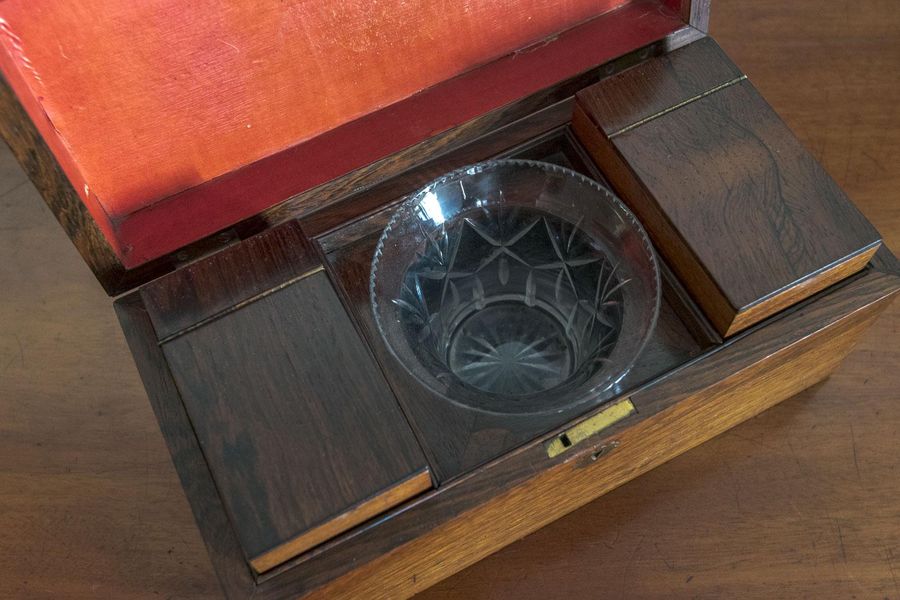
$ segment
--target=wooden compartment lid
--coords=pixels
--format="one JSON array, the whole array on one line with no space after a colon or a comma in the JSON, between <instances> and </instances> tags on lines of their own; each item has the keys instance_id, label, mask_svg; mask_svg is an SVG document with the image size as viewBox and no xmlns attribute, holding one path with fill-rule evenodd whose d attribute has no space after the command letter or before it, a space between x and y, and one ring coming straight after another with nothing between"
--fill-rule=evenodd
<instances>
[{"instance_id":1,"label":"wooden compartment lid","mask_svg":"<svg viewBox=\"0 0 900 600\"><path fill-rule=\"evenodd\" d=\"M864 268L881 243L879 234L802 145L741 72L711 38L704 38L672 53L652 59L579 92L573 122L575 131L625 202L637 213L655 242L722 336L730 336Z\"/></svg>"},{"instance_id":2,"label":"wooden compartment lid","mask_svg":"<svg viewBox=\"0 0 900 600\"><path fill-rule=\"evenodd\" d=\"M177 388L229 518L249 564L260 574L431 488L430 468L382 373L350 319L308 241L294 222L271 230L143 287L141 294Z\"/></svg>"}]
</instances>

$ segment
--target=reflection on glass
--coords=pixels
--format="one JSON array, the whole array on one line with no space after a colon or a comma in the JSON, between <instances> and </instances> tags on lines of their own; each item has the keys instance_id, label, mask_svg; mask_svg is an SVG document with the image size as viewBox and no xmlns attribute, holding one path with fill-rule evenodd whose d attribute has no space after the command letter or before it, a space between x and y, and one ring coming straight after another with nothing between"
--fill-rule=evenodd
<instances>
[{"instance_id":1,"label":"reflection on glass","mask_svg":"<svg viewBox=\"0 0 900 600\"><path fill-rule=\"evenodd\" d=\"M382 336L403 365L426 386L455 403L493 412L546 412L601 397L606 391L627 372L652 329L658 309L659 284L655 260L646 237L632 215L604 188L576 173L551 165L529 161L493 161L456 172L436 181L402 205L383 234L373 260L371 285L373 310Z\"/></svg>"}]
</instances>

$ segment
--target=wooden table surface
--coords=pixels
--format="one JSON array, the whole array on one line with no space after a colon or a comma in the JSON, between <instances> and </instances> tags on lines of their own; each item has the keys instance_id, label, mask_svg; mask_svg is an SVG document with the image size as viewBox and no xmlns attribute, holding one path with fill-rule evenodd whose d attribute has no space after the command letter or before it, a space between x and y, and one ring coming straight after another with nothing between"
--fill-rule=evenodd
<instances>
[{"instance_id":1,"label":"wooden table surface","mask_svg":"<svg viewBox=\"0 0 900 600\"><path fill-rule=\"evenodd\" d=\"M831 379L575 512L420 595L427 599L516 598L737 597L756 598L900 598L900 302L895 302ZM109 301L7 150L0 158L0 598L218 598L217 582ZM714 0L712 33L877 227L892 248L900 249L900 15L895 0Z\"/></svg>"}]
</instances>

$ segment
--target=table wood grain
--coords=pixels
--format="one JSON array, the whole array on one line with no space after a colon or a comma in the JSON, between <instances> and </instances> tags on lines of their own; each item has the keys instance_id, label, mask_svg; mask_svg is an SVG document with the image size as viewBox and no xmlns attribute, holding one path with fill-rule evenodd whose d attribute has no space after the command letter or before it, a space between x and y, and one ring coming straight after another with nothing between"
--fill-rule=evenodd
<instances>
[{"instance_id":1,"label":"table wood grain","mask_svg":"<svg viewBox=\"0 0 900 600\"><path fill-rule=\"evenodd\" d=\"M829 380L613 492L421 594L427 600L486 598L673 598L702 597L783 598L900 598L900 303L894 304ZM109 301L5 147L0 153L0 432L0 598L217 598L219 588ZM896 251L900 246L900 37L900 14L893 0L754 0L715 0L711 32Z\"/></svg>"}]
</instances>

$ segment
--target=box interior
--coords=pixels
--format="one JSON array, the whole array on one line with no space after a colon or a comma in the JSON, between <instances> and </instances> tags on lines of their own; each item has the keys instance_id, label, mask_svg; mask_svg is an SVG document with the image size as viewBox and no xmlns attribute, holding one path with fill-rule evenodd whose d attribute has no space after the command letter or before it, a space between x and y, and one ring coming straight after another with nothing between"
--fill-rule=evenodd
<instances>
[{"instance_id":1,"label":"box interior","mask_svg":"<svg viewBox=\"0 0 900 600\"><path fill-rule=\"evenodd\" d=\"M322 236L317 241L322 245L336 285L344 293L346 304L360 325L384 371L401 405L415 428L438 481L444 482L464 474L484 463L594 408L610 396L597 397L590 405L582 405L551 415L530 416L510 414L492 414L450 403L426 389L409 375L389 352L375 325L369 303L369 271L374 250L382 229L402 197L374 212ZM619 396L699 355L705 349L721 341L663 262L663 297L658 324L647 346L630 372L610 394ZM491 158L520 158L550 162L574 170L605 184L602 174L587 156L566 125L536 139Z\"/></svg>"},{"instance_id":2,"label":"box interior","mask_svg":"<svg viewBox=\"0 0 900 600\"><path fill-rule=\"evenodd\" d=\"M274 589L284 585L308 589L349 571L360 552L369 559L385 557L464 511L502 496L513 482L565 464L567 458L547 449L564 443L562 436L611 408L632 402L621 423L648 422L657 413L681 402L685 391L725 385L744 368L741 361L760 362L810 334L794 328L795 313L832 317L829 301L842 302L836 288L872 278L872 267L723 341L666 259L661 260L664 290L660 317L651 341L628 376L609 394L551 416L485 413L438 398L414 380L390 354L375 327L369 304L368 281L374 248L381 231L397 205L424 183L453 168L487 159L510 157L547 161L572 169L605 184L612 179L607 162L594 160L572 129L573 101L569 97L449 152L418 163L377 183L182 268L142 288L139 310L150 317L150 342L179 391L158 402L182 405L189 427L207 455L202 475L231 497L220 499L234 539L230 566L251 567L253 584ZM279 470L297 467L285 454L308 453L312 460L303 467L328 477L332 452L351 458L350 481L376 474L380 480L334 505L333 521L343 521L347 504L366 501L366 494L389 495L411 470L429 475L432 484L414 488L365 518L334 529L311 545L290 543L319 528L333 498L311 493L309 503L321 512L279 531L264 521L272 513L287 522L304 502L303 478L279 477ZM389 445L399 433L422 454L392 470L354 461L367 444L358 434L344 434L372 421L362 416L373 404L340 374L361 361L370 366L367 378L378 382L380 398L405 417L371 432L376 442ZM319 454L317 435L293 435L305 418L307 401L331 416L328 426L317 429L333 450ZM344 338L353 339L358 352L354 358L315 349L327 345L338 323ZM247 513L261 520L250 533L266 541L249 550ZM754 175L743 161L730 163L739 177ZM604 451L597 441L611 430L587 436L594 453ZM665 57L641 58L630 76ZM207 362L207 376L196 377L194 363ZM623 466L635 474L644 465L635 458ZM277 425L280 441L264 433L271 428L266 419ZM274 539L285 551L271 555L266 550ZM329 295L304 292L312 281ZM574 451L568 455L585 461L597 459ZM248 512L238 505L248 499L254 504ZM260 392L274 380L273 394ZM732 410L742 415L738 400Z\"/></svg>"}]
</instances>

